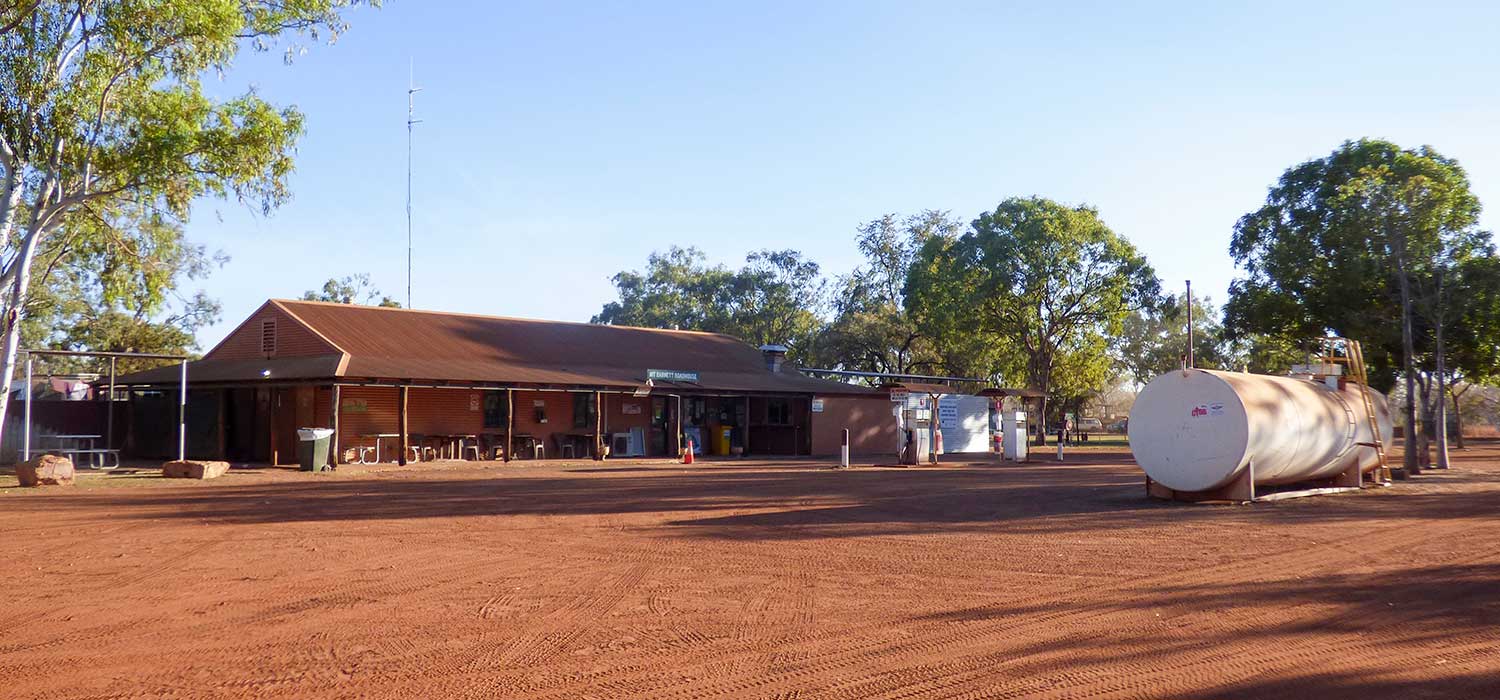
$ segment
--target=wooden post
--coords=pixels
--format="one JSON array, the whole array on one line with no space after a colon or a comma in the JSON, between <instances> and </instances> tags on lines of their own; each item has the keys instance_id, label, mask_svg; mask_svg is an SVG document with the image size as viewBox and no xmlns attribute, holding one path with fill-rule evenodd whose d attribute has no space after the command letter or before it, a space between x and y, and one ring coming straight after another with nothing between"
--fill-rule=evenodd
<instances>
[{"instance_id":1,"label":"wooden post","mask_svg":"<svg viewBox=\"0 0 1500 700\"><path fill-rule=\"evenodd\" d=\"M602 429L602 418L603 414L602 397L602 392L594 391L594 398L595 419L594 424L594 452L593 457L595 461L603 460Z\"/></svg>"},{"instance_id":2,"label":"wooden post","mask_svg":"<svg viewBox=\"0 0 1500 700\"><path fill-rule=\"evenodd\" d=\"M398 432L399 436L398 445L398 465L406 466L409 449L408 420L407 412L408 404L408 388L405 384L398 388L399 394L397 410L398 410Z\"/></svg>"},{"instance_id":3,"label":"wooden post","mask_svg":"<svg viewBox=\"0 0 1500 700\"><path fill-rule=\"evenodd\" d=\"M279 389L272 388L267 390L269 393L269 414L270 436L270 460L273 467L279 464L278 444L277 435L279 427L279 423L277 419L277 408L279 401Z\"/></svg>"},{"instance_id":4,"label":"wooden post","mask_svg":"<svg viewBox=\"0 0 1500 700\"><path fill-rule=\"evenodd\" d=\"M505 463L511 461L514 441L513 438L514 412L513 389L507 388L506 393L507 419L505 433L505 441L503 454Z\"/></svg>"},{"instance_id":5,"label":"wooden post","mask_svg":"<svg viewBox=\"0 0 1500 700\"><path fill-rule=\"evenodd\" d=\"M330 464L336 468L341 460L339 414L340 410L341 388L338 384L333 384L331 391L331 427L333 431L332 442L332 448L330 456Z\"/></svg>"}]
</instances>

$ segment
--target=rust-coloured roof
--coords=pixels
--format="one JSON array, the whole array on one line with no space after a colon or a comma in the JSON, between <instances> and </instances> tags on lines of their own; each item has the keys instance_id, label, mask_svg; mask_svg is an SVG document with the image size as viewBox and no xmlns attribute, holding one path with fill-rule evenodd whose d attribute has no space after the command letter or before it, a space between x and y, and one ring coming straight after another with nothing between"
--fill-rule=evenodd
<instances>
[{"instance_id":1,"label":"rust-coloured roof","mask_svg":"<svg viewBox=\"0 0 1500 700\"><path fill-rule=\"evenodd\" d=\"M343 355L319 355L240 360L220 360L208 359L189 362L189 383L250 381L248 380L295 380L335 377ZM180 364L172 364L123 375L116 382L120 384L135 385L176 385L180 379Z\"/></svg>"},{"instance_id":2,"label":"rust-coloured roof","mask_svg":"<svg viewBox=\"0 0 1500 700\"><path fill-rule=\"evenodd\" d=\"M447 382L471 382L634 389L646 384L648 368L698 372L699 383L654 382L658 390L795 393L868 394L874 390L854 385L812 378L792 370L770 372L759 350L735 338L719 334L487 316L306 301L276 300L268 301L302 323L343 352L342 365L329 378ZM242 379L251 381L264 363L259 363ZM190 379L207 377L190 366Z\"/></svg>"}]
</instances>

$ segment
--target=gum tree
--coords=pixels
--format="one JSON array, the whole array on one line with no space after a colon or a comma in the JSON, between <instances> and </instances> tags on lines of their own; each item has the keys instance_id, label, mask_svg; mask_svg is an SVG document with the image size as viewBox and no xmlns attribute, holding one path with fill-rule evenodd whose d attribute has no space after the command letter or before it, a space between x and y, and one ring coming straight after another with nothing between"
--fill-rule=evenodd
<instances>
[{"instance_id":1,"label":"gum tree","mask_svg":"<svg viewBox=\"0 0 1500 700\"><path fill-rule=\"evenodd\" d=\"M1329 331L1363 341L1376 385L1387 389L1398 375L1405 387L1404 474L1415 474L1419 470L1416 397L1420 355L1434 350L1428 331L1432 328L1420 310L1423 283L1434 279L1441 268L1488 255L1489 235L1476 229L1480 207L1459 164L1428 147L1405 149L1386 141L1366 139L1346 142L1328 156L1288 169L1268 194L1265 205L1239 219L1229 250L1246 275L1232 283L1225 321L1235 335L1257 333L1293 337L1318 337Z\"/></svg>"},{"instance_id":2,"label":"gum tree","mask_svg":"<svg viewBox=\"0 0 1500 700\"><path fill-rule=\"evenodd\" d=\"M911 268L906 290L907 305L934 337L983 338L991 347L1017 347L1022 375L1029 385L1062 400L1076 399L1099 387L1079 384L1080 377L1100 384L1110 373L1107 337L1117 334L1130 311L1161 305L1160 281L1142 254L1127 240L1111 230L1091 207L1065 205L1041 197L1010 198L974 221L969 232L954 240L935 238L926 243ZM1044 428L1038 442L1044 442L1046 404L1039 419Z\"/></svg>"},{"instance_id":3,"label":"gum tree","mask_svg":"<svg viewBox=\"0 0 1500 700\"><path fill-rule=\"evenodd\" d=\"M203 89L203 77L225 70L243 45L266 51L285 35L333 39L344 27L340 12L359 0L40 0L0 5L0 233L7 252L0 275L5 313L0 422L7 409L23 322L39 251L62 251L92 235L122 239L130 233L111 223L153 216L179 223L187 221L193 202L200 198L235 198L267 212L289 198L286 183L304 117L294 109L274 107L251 91L231 98L214 98Z\"/></svg>"}]
</instances>

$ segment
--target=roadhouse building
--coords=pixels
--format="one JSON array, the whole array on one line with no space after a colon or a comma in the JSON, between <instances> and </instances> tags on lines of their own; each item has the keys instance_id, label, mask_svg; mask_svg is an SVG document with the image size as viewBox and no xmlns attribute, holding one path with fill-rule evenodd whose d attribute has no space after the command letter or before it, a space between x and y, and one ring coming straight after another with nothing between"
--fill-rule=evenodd
<instances>
[{"instance_id":1,"label":"roadhouse building","mask_svg":"<svg viewBox=\"0 0 1500 700\"><path fill-rule=\"evenodd\" d=\"M693 440L700 455L837 455L843 429L849 428L853 453L893 453L898 440L888 395L873 389L809 377L781 363L786 349L774 346L757 349L723 334L509 318L304 301L269 300L188 370L188 455L242 462L295 462L298 427L333 428L335 459L423 460L436 457L500 459L679 456L679 438ZM141 396L175 397L178 368L170 367L128 375L120 382ZM134 452L149 457L152 440L132 423Z\"/></svg>"}]
</instances>

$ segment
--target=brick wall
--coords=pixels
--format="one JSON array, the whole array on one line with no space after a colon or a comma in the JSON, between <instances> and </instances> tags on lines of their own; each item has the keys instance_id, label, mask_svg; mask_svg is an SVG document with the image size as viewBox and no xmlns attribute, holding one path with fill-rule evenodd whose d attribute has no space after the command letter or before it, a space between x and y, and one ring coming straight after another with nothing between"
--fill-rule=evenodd
<instances>
[{"instance_id":1,"label":"brick wall","mask_svg":"<svg viewBox=\"0 0 1500 700\"><path fill-rule=\"evenodd\" d=\"M842 431L847 427L850 431L850 448L853 455L895 455L898 443L896 420L891 411L893 405L885 395L869 398L845 397L818 397L823 401L824 411L812 414L813 455L828 456L839 454L842 440Z\"/></svg>"}]
</instances>

